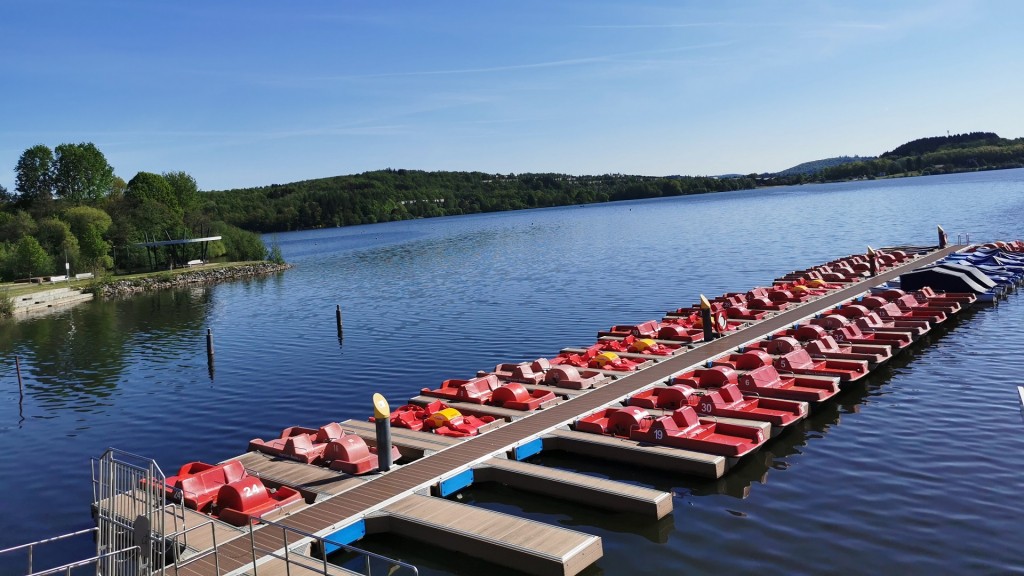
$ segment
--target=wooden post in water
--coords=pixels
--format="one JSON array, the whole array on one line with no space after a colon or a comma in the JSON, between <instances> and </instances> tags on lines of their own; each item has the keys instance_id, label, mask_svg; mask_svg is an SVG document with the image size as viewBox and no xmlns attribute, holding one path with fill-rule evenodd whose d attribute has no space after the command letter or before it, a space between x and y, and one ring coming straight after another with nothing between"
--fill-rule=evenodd
<instances>
[{"instance_id":1,"label":"wooden post in water","mask_svg":"<svg viewBox=\"0 0 1024 576\"><path fill-rule=\"evenodd\" d=\"M938 243L940 244L937 246L941 249L946 247L948 242L947 235L943 228L939 225L937 226L938 236Z\"/></svg>"},{"instance_id":2,"label":"wooden post in water","mask_svg":"<svg viewBox=\"0 0 1024 576\"><path fill-rule=\"evenodd\" d=\"M873 277L877 275L877 261L875 252L869 245L867 248L867 255L869 262L870 272L870 276Z\"/></svg>"},{"instance_id":3,"label":"wooden post in water","mask_svg":"<svg viewBox=\"0 0 1024 576\"><path fill-rule=\"evenodd\" d=\"M208 328L206 339L207 348L208 370L209 376L212 382L214 380L215 368L214 364L215 358L215 354L212 330Z\"/></svg>"},{"instance_id":4,"label":"wooden post in water","mask_svg":"<svg viewBox=\"0 0 1024 576\"><path fill-rule=\"evenodd\" d=\"M392 443L390 425L390 410L387 400L379 393L375 393L373 396L375 427L378 459L378 469L382 472L390 471L392 454Z\"/></svg>"},{"instance_id":5,"label":"wooden post in water","mask_svg":"<svg viewBox=\"0 0 1024 576\"><path fill-rule=\"evenodd\" d=\"M16 363L16 368L17 376L19 387L19 396L23 398L23 385L21 372L20 365L20 357L16 355L15 357Z\"/></svg>"},{"instance_id":6,"label":"wooden post in water","mask_svg":"<svg viewBox=\"0 0 1024 576\"><path fill-rule=\"evenodd\" d=\"M343 338L343 329L342 312L339 304L336 308L336 320L338 336L339 338Z\"/></svg>"}]
</instances>

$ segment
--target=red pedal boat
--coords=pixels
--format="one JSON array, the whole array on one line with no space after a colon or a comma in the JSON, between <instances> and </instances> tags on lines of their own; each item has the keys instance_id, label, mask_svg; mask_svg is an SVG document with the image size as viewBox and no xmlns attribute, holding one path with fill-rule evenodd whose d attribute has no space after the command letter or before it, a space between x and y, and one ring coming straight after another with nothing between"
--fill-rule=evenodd
<instances>
[{"instance_id":1,"label":"red pedal boat","mask_svg":"<svg viewBox=\"0 0 1024 576\"><path fill-rule=\"evenodd\" d=\"M467 380L455 379L444 380L440 388L436 389L423 388L422 393L429 396L478 404L485 404L525 411L538 409L544 404L557 400L553 392L542 390L528 391L520 382L502 383L494 373Z\"/></svg>"},{"instance_id":2,"label":"red pedal boat","mask_svg":"<svg viewBox=\"0 0 1024 576\"><path fill-rule=\"evenodd\" d=\"M700 414L753 420L767 422L777 427L785 427L807 416L808 403L780 399L743 397L737 384L726 384L718 388L701 389L678 384L668 386L658 386L641 392L627 399L627 404L644 408L674 410L684 406L690 406L696 409Z\"/></svg>"},{"instance_id":3,"label":"red pedal boat","mask_svg":"<svg viewBox=\"0 0 1024 576\"><path fill-rule=\"evenodd\" d=\"M581 431L618 436L642 442L691 450L730 457L741 457L755 450L764 443L765 437L760 429L718 422L702 422L693 408L688 406L675 410L669 415L653 417L644 409L633 405L622 408L609 408L576 421L576 429Z\"/></svg>"},{"instance_id":4,"label":"red pedal boat","mask_svg":"<svg viewBox=\"0 0 1024 576\"><path fill-rule=\"evenodd\" d=\"M330 423L317 429L295 426L285 429L278 439L267 441L256 439L250 441L248 449L309 464L328 466L332 469L355 475L368 473L377 470L378 466L377 448L368 446L362 438L354 434L346 434L339 423ZM392 447L392 461L397 461L401 456L397 448Z\"/></svg>"},{"instance_id":5,"label":"red pedal boat","mask_svg":"<svg viewBox=\"0 0 1024 576\"><path fill-rule=\"evenodd\" d=\"M903 331L874 329L868 332L863 331L859 325L844 317L836 314L831 314L810 321L811 325L819 326L823 328L840 343L878 345L886 345L891 347L894 353L910 345L914 340L912 333Z\"/></svg>"},{"instance_id":6,"label":"red pedal boat","mask_svg":"<svg viewBox=\"0 0 1024 576\"><path fill-rule=\"evenodd\" d=\"M722 371L727 382L736 382L744 393L756 394L760 397L777 398L815 403L824 401L839 393L839 377L813 376L791 374L783 375L778 372L772 362L771 356L761 350L752 350L739 354L734 354L714 360L712 370L716 367L728 369ZM691 382L704 388L705 375L695 380L680 379L683 374L672 382L690 385Z\"/></svg>"},{"instance_id":7,"label":"red pedal boat","mask_svg":"<svg viewBox=\"0 0 1024 576\"><path fill-rule=\"evenodd\" d=\"M869 368L874 368L892 358L892 346L880 344L858 344L848 343L840 344L823 326L812 324L803 324L794 329L788 329L773 334L771 340L758 342L747 346L764 349L771 354L783 354L793 349L797 345L784 339L795 340L799 345L804 347L813 358L822 358L842 360L863 360L869 362Z\"/></svg>"},{"instance_id":8,"label":"red pedal boat","mask_svg":"<svg viewBox=\"0 0 1024 576\"><path fill-rule=\"evenodd\" d=\"M581 370L573 366L565 365L553 366L545 357L531 362L498 364L493 372L478 372L478 376L482 377L491 374L506 382L517 382L527 384L541 384L569 389L584 389L594 387L610 379L609 377L599 372L591 370Z\"/></svg>"},{"instance_id":9,"label":"red pedal boat","mask_svg":"<svg viewBox=\"0 0 1024 576\"><path fill-rule=\"evenodd\" d=\"M258 477L248 475L240 461L232 460L222 464L214 465L201 462L192 462L183 466L177 474L166 479L168 493L170 497L181 502L187 507L213 516L236 526L241 526L257 520L267 513L302 501L301 495L293 488L283 486L269 491Z\"/></svg>"},{"instance_id":10,"label":"red pedal boat","mask_svg":"<svg viewBox=\"0 0 1024 576\"><path fill-rule=\"evenodd\" d=\"M596 345L590 347L583 354L569 353L562 353L549 361L553 366L564 365L573 366L579 368L587 368L619 372L631 372L649 366L649 361L622 358L613 352L603 351Z\"/></svg>"},{"instance_id":11,"label":"red pedal boat","mask_svg":"<svg viewBox=\"0 0 1024 576\"><path fill-rule=\"evenodd\" d=\"M405 428L418 431L425 431L449 437L465 437L474 436L496 425L494 417L464 415L440 401L435 401L425 406L405 405L392 411L390 419L392 426ZM373 422L375 418L368 419Z\"/></svg>"}]
</instances>

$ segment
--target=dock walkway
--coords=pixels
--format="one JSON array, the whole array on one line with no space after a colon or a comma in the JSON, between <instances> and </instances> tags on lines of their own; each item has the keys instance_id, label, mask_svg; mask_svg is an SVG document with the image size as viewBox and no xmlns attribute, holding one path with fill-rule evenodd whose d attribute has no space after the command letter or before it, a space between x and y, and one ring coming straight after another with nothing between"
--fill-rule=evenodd
<instances>
[{"instance_id":1,"label":"dock walkway","mask_svg":"<svg viewBox=\"0 0 1024 576\"><path fill-rule=\"evenodd\" d=\"M446 447L436 443L437 452L430 453L429 446L422 446L425 457L365 481L356 482L340 496L323 500L277 521L307 533L327 535L377 514L400 510L405 514L423 502L413 494L424 492L443 480L485 463L517 447L550 434L559 439L574 436L560 430L580 417L622 400L636 392L747 343L789 326L818 312L846 301L876 285L898 278L903 271L929 264L962 247L954 245L932 251L901 266L883 272L786 310L657 363L643 370L623 376L606 385L508 423L484 434ZM253 564L249 537L244 537L219 544L221 573L242 572ZM177 568L177 574L183 576L207 576L215 573L212 557L206 556ZM258 549L279 551L285 544L276 532L257 530L254 535ZM593 543L584 545L588 565L600 556L599 540L596 550ZM726 458L708 456L716 470L718 477L726 470ZM566 566L564 574L575 574L581 567Z\"/></svg>"}]
</instances>

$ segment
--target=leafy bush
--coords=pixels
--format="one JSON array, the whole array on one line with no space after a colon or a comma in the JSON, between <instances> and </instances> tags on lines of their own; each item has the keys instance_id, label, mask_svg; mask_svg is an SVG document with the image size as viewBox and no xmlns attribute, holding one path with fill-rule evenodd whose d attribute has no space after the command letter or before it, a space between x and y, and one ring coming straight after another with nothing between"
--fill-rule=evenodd
<instances>
[{"instance_id":1,"label":"leafy bush","mask_svg":"<svg viewBox=\"0 0 1024 576\"><path fill-rule=\"evenodd\" d=\"M220 236L227 256L231 259L237 261L259 261L267 259L267 249L259 235L219 221L214 226Z\"/></svg>"}]
</instances>

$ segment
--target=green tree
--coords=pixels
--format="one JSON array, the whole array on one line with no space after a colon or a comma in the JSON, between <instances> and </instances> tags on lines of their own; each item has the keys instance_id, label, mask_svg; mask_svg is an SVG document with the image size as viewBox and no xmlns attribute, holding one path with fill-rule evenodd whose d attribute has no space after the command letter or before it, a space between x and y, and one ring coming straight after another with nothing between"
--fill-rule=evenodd
<instances>
[{"instance_id":1,"label":"green tree","mask_svg":"<svg viewBox=\"0 0 1024 576\"><path fill-rule=\"evenodd\" d=\"M101 234L106 234L112 223L111 216L101 209L85 206L78 206L66 209L61 215L62 219L68 223L72 231L75 235L81 237L90 226L96 226Z\"/></svg>"},{"instance_id":2,"label":"green tree","mask_svg":"<svg viewBox=\"0 0 1024 576\"><path fill-rule=\"evenodd\" d=\"M77 268L79 253L79 242L68 223L56 218L47 218L40 221L35 236L44 250L50 255L54 262L62 263L67 262Z\"/></svg>"},{"instance_id":3,"label":"green tree","mask_svg":"<svg viewBox=\"0 0 1024 576\"><path fill-rule=\"evenodd\" d=\"M25 236L34 234L38 226L32 216L23 210L19 210L12 214L10 213L0 212L0 242L14 242Z\"/></svg>"},{"instance_id":4,"label":"green tree","mask_svg":"<svg viewBox=\"0 0 1024 576\"><path fill-rule=\"evenodd\" d=\"M78 144L61 144L56 147L53 165L53 183L56 196L73 204L79 204L100 201L109 194L114 180L114 171L100 150L93 143L82 143Z\"/></svg>"},{"instance_id":5,"label":"green tree","mask_svg":"<svg viewBox=\"0 0 1024 576\"><path fill-rule=\"evenodd\" d=\"M111 244L105 237L112 226L112 219L106 212L100 209L86 206L79 206L66 209L62 216L69 224L71 230L77 238L80 249L82 267L93 270L111 268L114 262L110 256Z\"/></svg>"},{"instance_id":6,"label":"green tree","mask_svg":"<svg viewBox=\"0 0 1024 576\"><path fill-rule=\"evenodd\" d=\"M15 188L20 195L19 204L24 207L29 207L37 204L47 204L52 201L53 193L52 173L54 158L53 153L49 147L39 144L25 150L20 157L16 165Z\"/></svg>"},{"instance_id":7,"label":"green tree","mask_svg":"<svg viewBox=\"0 0 1024 576\"><path fill-rule=\"evenodd\" d=\"M8 191L6 187L0 185L0 209L2 209L13 204L17 200L16 196Z\"/></svg>"},{"instance_id":8,"label":"green tree","mask_svg":"<svg viewBox=\"0 0 1024 576\"><path fill-rule=\"evenodd\" d=\"M185 215L195 210L198 204L199 198L198 186L196 180L190 175L182 171L175 172L166 172L161 174L171 187L178 206Z\"/></svg>"},{"instance_id":9,"label":"green tree","mask_svg":"<svg viewBox=\"0 0 1024 576\"><path fill-rule=\"evenodd\" d=\"M174 189L165 177L161 175L147 172L139 172L129 181L125 193L125 198L135 207L141 206L146 200L161 203L168 209L176 214L179 221L183 213Z\"/></svg>"},{"instance_id":10,"label":"green tree","mask_svg":"<svg viewBox=\"0 0 1024 576\"><path fill-rule=\"evenodd\" d=\"M52 260L36 239L30 236L24 236L16 245L12 257L13 261L11 267L15 275L19 277L31 277L35 275L49 274L53 267Z\"/></svg>"},{"instance_id":11,"label":"green tree","mask_svg":"<svg viewBox=\"0 0 1024 576\"><path fill-rule=\"evenodd\" d=\"M99 269L108 269L113 267L113 260L110 255L111 245L103 236L98 226L94 225L89 225L79 238L82 260L82 264L84 267L95 271Z\"/></svg>"}]
</instances>

